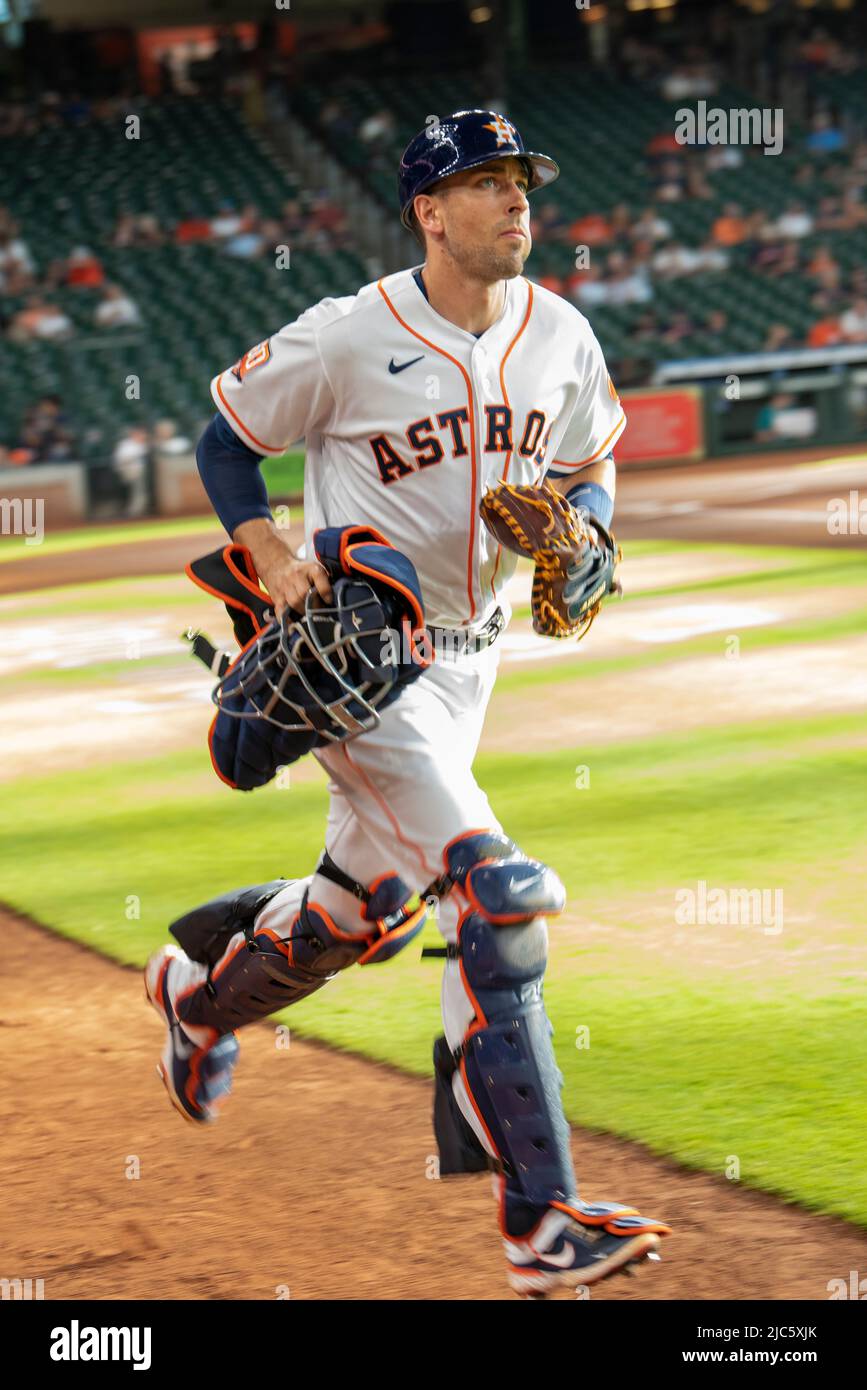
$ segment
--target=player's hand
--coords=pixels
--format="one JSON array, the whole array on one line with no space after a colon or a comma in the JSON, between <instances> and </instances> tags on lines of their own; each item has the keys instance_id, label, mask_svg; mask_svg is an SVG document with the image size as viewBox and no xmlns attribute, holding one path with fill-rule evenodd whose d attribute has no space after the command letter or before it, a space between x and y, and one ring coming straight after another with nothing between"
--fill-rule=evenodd
<instances>
[{"instance_id":1,"label":"player's hand","mask_svg":"<svg viewBox=\"0 0 867 1390\"><path fill-rule=\"evenodd\" d=\"M269 555L261 564L254 555L254 564L260 579L272 599L275 615L279 619L287 607L300 614L304 612L307 593L313 588L317 589L323 599L330 602L333 595L327 572L319 560L304 560L293 557L284 545L282 554Z\"/></svg>"},{"instance_id":2,"label":"player's hand","mask_svg":"<svg viewBox=\"0 0 867 1390\"><path fill-rule=\"evenodd\" d=\"M266 519L256 518L240 525L233 534L234 541L249 548L255 570L272 601L276 618L280 618L287 607L299 613L304 613L306 596L311 588L316 588L324 600L330 602L334 596L325 566L315 559L301 559L296 557L271 522Z\"/></svg>"}]
</instances>

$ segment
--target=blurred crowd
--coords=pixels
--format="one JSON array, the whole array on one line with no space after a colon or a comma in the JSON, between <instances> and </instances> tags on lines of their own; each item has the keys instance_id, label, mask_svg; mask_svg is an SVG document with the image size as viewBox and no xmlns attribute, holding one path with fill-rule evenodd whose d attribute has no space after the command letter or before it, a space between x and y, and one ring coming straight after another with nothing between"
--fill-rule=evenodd
<instances>
[{"instance_id":1,"label":"blurred crowd","mask_svg":"<svg viewBox=\"0 0 867 1390\"><path fill-rule=\"evenodd\" d=\"M734 303L697 294L690 310L668 308L661 286L709 274L734 287L742 267L766 280L807 285L813 321L797 335L787 323L768 321L762 346L766 351L867 343L867 255L859 264L841 263L837 233L867 232L867 139L848 117L817 97L809 84L817 75L858 73L858 52L816 27L758 56L772 91L783 81L802 80L812 99L786 204L781 210L753 209L745 176L743 197L721 202L717 186L750 174L765 158L756 147L680 145L672 128L656 130L643 152L639 169L649 193L644 204L601 207L568 218L554 195L537 194L531 202L533 237L543 253L529 265L546 265L545 246L569 249L570 273L533 276L592 316L597 307L636 306L629 336L641 371L647 370L641 346L661 342L715 355L730 350ZM287 197L278 210L226 198L177 217L122 205L91 246L54 244L48 261L37 252L9 207L0 206L0 337L10 343L81 341L83 335L145 334L149 309L112 276L116 251L203 244L232 259L272 263L284 250L356 251L345 211L321 191ZM130 516L148 506L153 450L191 445L169 420L149 429L137 424L108 439L98 428L75 430L60 395L45 395L26 409L13 438L0 439L0 464L25 466L84 457L102 459L104 493L114 492ZM286 111L288 59L269 56L268 44L245 50L229 26L219 29L216 48L203 55L194 44L169 49L159 59L159 94L231 98L252 126L266 126L271 91L281 86L281 111ZM729 6L708 7L706 44L679 48L628 35L606 62L620 77L649 86L668 102L714 101L732 72L733 22ZM359 171L394 174L403 139L396 113L386 103L362 115L337 84L330 87L316 115L319 132L333 149L361 152ZM128 90L109 98L47 91L28 100L0 102L0 140L124 118L149 98ZM382 43L387 31L352 20L343 34L346 54ZM686 220L707 229L699 238L677 232ZM335 35L323 45L323 62L333 62Z\"/></svg>"},{"instance_id":2,"label":"blurred crowd","mask_svg":"<svg viewBox=\"0 0 867 1390\"><path fill-rule=\"evenodd\" d=\"M322 193L302 193L285 201L278 217L265 216L252 203L239 208L232 200L225 200L213 214L201 213L164 226L151 214L122 213L110 238L115 246L138 246L210 242L228 255L247 260L274 258L281 246L328 253L350 245L346 212Z\"/></svg>"},{"instance_id":3,"label":"blurred crowd","mask_svg":"<svg viewBox=\"0 0 867 1390\"><path fill-rule=\"evenodd\" d=\"M152 426L132 425L120 428L110 438L103 429L93 427L77 432L60 396L52 394L42 397L26 409L16 436L7 442L0 440L0 468L22 468L87 460L89 467L88 484L93 515L102 511L137 518L152 510L154 454L187 454L194 448L193 441L182 433L173 421L164 418Z\"/></svg>"},{"instance_id":4,"label":"blurred crowd","mask_svg":"<svg viewBox=\"0 0 867 1390\"><path fill-rule=\"evenodd\" d=\"M794 274L809 285L815 319L806 335L799 340L777 324L770 324L765 349L867 342L863 310L867 286L867 265L844 270L829 244L821 242L805 250L799 243L824 232L867 227L867 203L861 201L867 182L867 143L862 143L845 175L846 191L838 197L824 196L815 205L807 199L793 198L777 218L762 210L746 214L738 203L727 203L714 220L705 241L695 246L677 238L663 206L653 204L636 213L623 203L607 213L589 213L569 223L554 202L534 203L533 232L535 243L560 242L576 250L576 268L569 276L543 275L539 280L550 289L571 299L585 312L602 305L652 305L657 284L705 273L730 271L735 249L739 252L738 263L770 279ZM685 314L661 324L650 310L639 319L638 337L674 341L691 336L698 324L690 324ZM725 333L726 315L718 310L711 315L710 331L719 337Z\"/></svg>"},{"instance_id":5,"label":"blurred crowd","mask_svg":"<svg viewBox=\"0 0 867 1390\"><path fill-rule=\"evenodd\" d=\"M0 205L0 332L13 341L64 341L76 332L74 320L58 301L59 290L88 291L89 323L94 331L140 328L142 321L140 307L128 292L109 280L98 253L85 246L74 247L39 270L34 257L9 209ZM251 205L239 208L228 199L212 214L185 218L164 226L153 213L121 212L107 240L115 247L144 247L171 244L210 243L229 256L245 260L274 259L282 248L333 252L349 244L346 214L324 195L304 194L285 201L279 218L265 218Z\"/></svg>"}]
</instances>

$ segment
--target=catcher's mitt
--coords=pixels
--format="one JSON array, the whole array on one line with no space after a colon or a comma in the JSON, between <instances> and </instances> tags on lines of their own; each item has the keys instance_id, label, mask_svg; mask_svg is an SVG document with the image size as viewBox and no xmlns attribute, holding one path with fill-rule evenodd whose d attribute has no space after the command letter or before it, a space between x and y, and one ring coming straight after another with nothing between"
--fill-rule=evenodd
<instances>
[{"instance_id":1,"label":"catcher's mitt","mask_svg":"<svg viewBox=\"0 0 867 1390\"><path fill-rule=\"evenodd\" d=\"M480 515L501 546L535 561L532 595L533 628L538 634L554 638L583 637L608 593L620 589L616 581L616 569L622 554L612 535L595 520L590 523L569 501L546 481L538 485L516 485L503 483L485 493L480 504ZM588 528L591 523L599 538L594 541Z\"/></svg>"}]
</instances>

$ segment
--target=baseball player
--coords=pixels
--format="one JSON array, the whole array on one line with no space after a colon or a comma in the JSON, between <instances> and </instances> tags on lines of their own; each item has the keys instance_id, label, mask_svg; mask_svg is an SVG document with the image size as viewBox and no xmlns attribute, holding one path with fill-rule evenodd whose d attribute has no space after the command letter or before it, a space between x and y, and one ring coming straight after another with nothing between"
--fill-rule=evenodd
<instances>
[{"instance_id":1,"label":"baseball player","mask_svg":"<svg viewBox=\"0 0 867 1390\"><path fill-rule=\"evenodd\" d=\"M592 537L607 537L614 506L614 446L625 425L624 413L590 325L574 307L521 275L531 247L528 194L558 177L555 160L526 150L515 126L500 113L472 109L427 124L403 154L399 174L401 219L424 248L424 264L386 276L349 297L322 300L212 380L216 412L197 449L201 476L216 512L232 540L246 547L277 612L301 610L311 587L330 600L329 572L313 556L312 537L320 527L373 527L416 566L435 658L368 732L314 752L329 776L330 805L323 854L313 875L242 894L231 904L225 949L210 967L169 945L152 956L145 973L148 996L169 1028L161 1066L171 1099L189 1119L209 1121L229 1087L238 1027L305 995L373 947L372 904L389 874L420 893L435 884L438 924L446 943L437 1087L438 1139L450 1152L485 1154L493 1171L510 1285L525 1297L592 1283L654 1253L668 1227L618 1203L587 1204L579 1198L542 991L549 915L562 909L566 896L552 870L521 853L500 825L471 771L501 651L496 640L511 616L504 589L518 562L479 518L483 496L503 481L535 489L549 485L589 520ZM306 439L304 499L307 552L295 556L272 520L259 463ZM576 571L565 597L583 601L583 575Z\"/></svg>"}]
</instances>

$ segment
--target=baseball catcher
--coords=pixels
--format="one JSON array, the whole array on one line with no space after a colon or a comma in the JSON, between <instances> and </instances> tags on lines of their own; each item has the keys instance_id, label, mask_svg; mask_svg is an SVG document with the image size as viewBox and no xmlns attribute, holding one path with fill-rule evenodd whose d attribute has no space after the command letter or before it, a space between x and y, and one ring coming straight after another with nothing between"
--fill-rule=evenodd
<instances>
[{"instance_id":1,"label":"baseball catcher","mask_svg":"<svg viewBox=\"0 0 867 1390\"><path fill-rule=\"evenodd\" d=\"M190 640L218 678L210 752L221 780L244 791L264 784L280 765L310 753L328 774L330 802L323 849L316 865L223 894L172 923L176 944L157 950L146 966L146 990L167 1031L160 1069L174 1105L192 1122L211 1122L229 1089L240 1028L324 987L342 969L386 962L417 935L432 904L443 939L442 1033L434 1045L434 1125L444 1174L492 1168L509 1284L524 1297L595 1283L655 1254L668 1226L618 1202L586 1202L579 1195L543 992L549 921L564 909L566 892L553 869L521 850L498 820L472 770L511 612L505 588L522 554L533 561L533 624L538 635L562 639L583 637L617 583L613 449L626 421L591 325L572 305L522 276L531 245L528 195L559 175L551 157L526 151L515 125L498 112L468 109L429 123L405 150L398 174L401 220L423 248L423 262L340 298L322 300L213 379L215 413L198 446L199 473L231 543L192 567L192 576L230 608L240 651L230 658L197 633ZM305 438L305 548L295 555L273 521L259 463Z\"/></svg>"}]
</instances>

